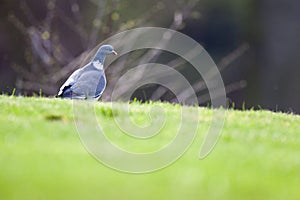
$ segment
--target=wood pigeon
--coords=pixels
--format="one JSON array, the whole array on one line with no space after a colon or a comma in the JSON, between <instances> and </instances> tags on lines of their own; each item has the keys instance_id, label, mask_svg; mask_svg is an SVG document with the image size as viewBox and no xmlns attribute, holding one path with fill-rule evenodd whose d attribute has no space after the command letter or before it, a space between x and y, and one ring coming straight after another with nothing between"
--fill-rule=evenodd
<instances>
[{"instance_id":1,"label":"wood pigeon","mask_svg":"<svg viewBox=\"0 0 300 200\"><path fill-rule=\"evenodd\" d=\"M102 45L98 50L96 54L90 63L72 73L70 77L67 80L61 87L56 97L66 98L73 99L91 99L98 100L101 96L105 89L106 85L106 79L104 70L103 65L104 65L105 57L110 54L114 54L117 55L117 53L111 45Z\"/></svg>"}]
</instances>

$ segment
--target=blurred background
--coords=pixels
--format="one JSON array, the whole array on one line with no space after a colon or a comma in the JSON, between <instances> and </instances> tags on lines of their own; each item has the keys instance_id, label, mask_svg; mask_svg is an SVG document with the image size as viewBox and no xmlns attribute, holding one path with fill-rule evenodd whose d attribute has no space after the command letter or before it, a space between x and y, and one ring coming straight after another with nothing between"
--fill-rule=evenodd
<instances>
[{"instance_id":1,"label":"blurred background","mask_svg":"<svg viewBox=\"0 0 300 200\"><path fill-rule=\"evenodd\" d=\"M119 32L138 27L155 26L173 29L188 35L201 44L211 56L219 67L224 80L228 97L228 104L236 109L251 108L300 113L300 63L299 59L300 53L300 0L229 0L225 1L219 0L116 0L67 0L63 1L53 0L0 0L0 91L4 94L54 96L61 85L74 70L82 65L82 60L103 40ZM122 66L118 63L106 70L108 82L108 87L101 99L109 101L114 84L122 74L128 70L127 66L132 66L136 57L142 57L144 62L157 61L166 63L178 70L188 78L196 91L201 105L209 104L209 97L202 80L195 78L188 64L169 55L167 62L159 58L164 52L154 51L143 52L134 52ZM132 97L142 100L163 100L172 102L176 101L170 91L158 85L149 85L138 89Z\"/></svg>"}]
</instances>

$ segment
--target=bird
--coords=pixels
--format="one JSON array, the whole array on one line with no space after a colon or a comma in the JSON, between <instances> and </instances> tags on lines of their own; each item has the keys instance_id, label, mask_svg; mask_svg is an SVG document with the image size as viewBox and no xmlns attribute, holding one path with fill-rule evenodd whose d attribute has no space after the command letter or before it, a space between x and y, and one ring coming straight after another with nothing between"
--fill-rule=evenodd
<instances>
[{"instance_id":1,"label":"bird","mask_svg":"<svg viewBox=\"0 0 300 200\"><path fill-rule=\"evenodd\" d=\"M98 50L92 60L88 64L81 68L74 71L66 81L60 88L59 93L55 96L58 98L72 99L87 100L99 100L106 87L106 83L107 83L105 74L103 66L106 56L111 54L118 55L117 53L111 45L102 45Z\"/></svg>"}]
</instances>

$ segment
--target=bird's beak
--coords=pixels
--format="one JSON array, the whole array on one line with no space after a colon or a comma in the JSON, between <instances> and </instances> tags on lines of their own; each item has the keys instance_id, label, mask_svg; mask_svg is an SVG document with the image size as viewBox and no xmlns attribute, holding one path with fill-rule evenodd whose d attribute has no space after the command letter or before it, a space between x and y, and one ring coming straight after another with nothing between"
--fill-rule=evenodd
<instances>
[{"instance_id":1,"label":"bird's beak","mask_svg":"<svg viewBox=\"0 0 300 200\"><path fill-rule=\"evenodd\" d=\"M119 54L115 51L111 52L115 55L117 55Z\"/></svg>"}]
</instances>

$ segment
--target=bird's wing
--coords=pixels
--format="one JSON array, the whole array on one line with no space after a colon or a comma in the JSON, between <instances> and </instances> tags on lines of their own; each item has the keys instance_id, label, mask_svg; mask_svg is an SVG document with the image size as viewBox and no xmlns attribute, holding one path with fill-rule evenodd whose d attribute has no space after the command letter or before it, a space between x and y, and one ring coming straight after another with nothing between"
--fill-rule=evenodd
<instances>
[{"instance_id":1,"label":"bird's wing","mask_svg":"<svg viewBox=\"0 0 300 200\"><path fill-rule=\"evenodd\" d=\"M74 84L72 87L72 92L77 94L80 95L84 95L87 97L95 97L101 95L104 90L106 85L106 81L105 76L103 71L95 70L91 70L87 71L84 71L82 74ZM100 83L101 81L101 85Z\"/></svg>"},{"instance_id":2,"label":"bird's wing","mask_svg":"<svg viewBox=\"0 0 300 200\"><path fill-rule=\"evenodd\" d=\"M78 69L71 74L71 75L67 80L61 87L57 96L61 96L66 89L69 88L78 80L82 73L82 68L80 69Z\"/></svg>"}]
</instances>

